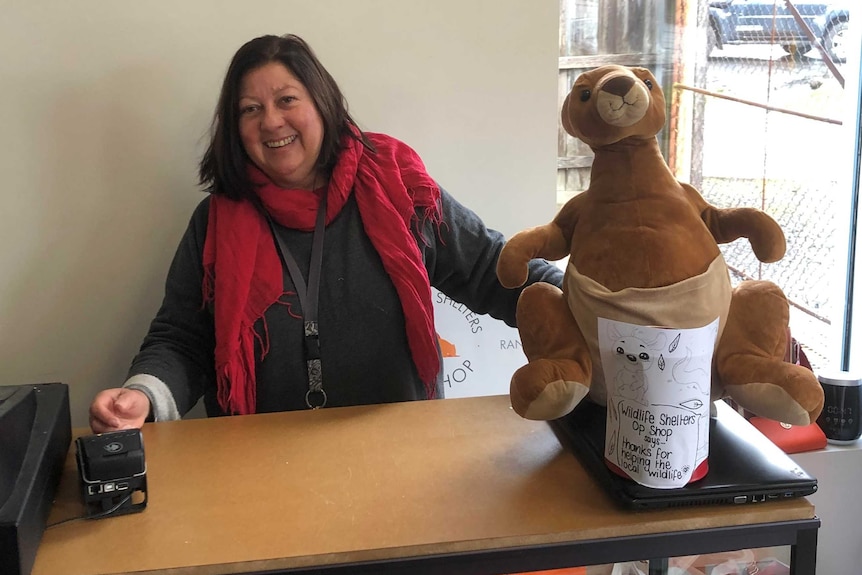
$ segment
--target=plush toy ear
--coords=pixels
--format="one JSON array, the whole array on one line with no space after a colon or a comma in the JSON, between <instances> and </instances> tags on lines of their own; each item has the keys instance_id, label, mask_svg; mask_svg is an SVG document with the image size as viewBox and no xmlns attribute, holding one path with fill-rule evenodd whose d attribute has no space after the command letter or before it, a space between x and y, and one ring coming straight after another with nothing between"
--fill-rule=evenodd
<instances>
[{"instance_id":1,"label":"plush toy ear","mask_svg":"<svg viewBox=\"0 0 862 575\"><path fill-rule=\"evenodd\" d=\"M569 92L564 100L561 110L561 122L564 129L568 134L574 137L578 137L574 131L574 128L571 122L570 114L569 109L569 102L573 92Z\"/></svg>"}]
</instances>

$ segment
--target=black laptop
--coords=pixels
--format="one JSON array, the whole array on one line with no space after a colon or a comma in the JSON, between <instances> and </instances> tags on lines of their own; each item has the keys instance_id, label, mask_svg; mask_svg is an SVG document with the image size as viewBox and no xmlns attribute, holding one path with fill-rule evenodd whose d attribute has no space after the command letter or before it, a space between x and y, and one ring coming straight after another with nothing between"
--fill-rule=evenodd
<instances>
[{"instance_id":1,"label":"black laptop","mask_svg":"<svg viewBox=\"0 0 862 575\"><path fill-rule=\"evenodd\" d=\"M636 509L650 509L709 504L748 504L795 498L813 494L817 489L817 481L724 401L715 401L716 415L710 419L709 470L704 478L679 488L661 489L646 487L611 471L604 461L606 408L584 399L570 414L549 423L561 434L564 444L571 448L584 467L613 498L624 507Z\"/></svg>"}]
</instances>

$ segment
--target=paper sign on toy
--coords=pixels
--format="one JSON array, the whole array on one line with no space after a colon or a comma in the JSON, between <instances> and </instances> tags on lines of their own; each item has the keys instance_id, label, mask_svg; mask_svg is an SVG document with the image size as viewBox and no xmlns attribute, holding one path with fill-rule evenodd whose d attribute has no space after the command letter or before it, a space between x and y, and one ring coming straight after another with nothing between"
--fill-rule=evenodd
<instances>
[{"instance_id":1,"label":"paper sign on toy","mask_svg":"<svg viewBox=\"0 0 862 575\"><path fill-rule=\"evenodd\" d=\"M646 486L657 488L677 488L706 474L708 453L710 390L712 358L719 325L719 319L701 328L685 329L640 326L629 323L598 318L600 353L608 391L605 457L611 468Z\"/></svg>"}]
</instances>

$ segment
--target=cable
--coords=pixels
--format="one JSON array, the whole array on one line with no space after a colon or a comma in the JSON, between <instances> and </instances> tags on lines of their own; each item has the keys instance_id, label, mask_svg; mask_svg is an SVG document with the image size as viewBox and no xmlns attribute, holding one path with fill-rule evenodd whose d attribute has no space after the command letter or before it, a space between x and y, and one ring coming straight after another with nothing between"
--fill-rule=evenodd
<instances>
[{"instance_id":1,"label":"cable","mask_svg":"<svg viewBox=\"0 0 862 575\"><path fill-rule=\"evenodd\" d=\"M46 528L47 529L69 522L85 519L98 519L106 517L114 513L124 505L131 500L132 494L130 493L108 510L99 513L94 515L73 517L58 521L47 525Z\"/></svg>"}]
</instances>

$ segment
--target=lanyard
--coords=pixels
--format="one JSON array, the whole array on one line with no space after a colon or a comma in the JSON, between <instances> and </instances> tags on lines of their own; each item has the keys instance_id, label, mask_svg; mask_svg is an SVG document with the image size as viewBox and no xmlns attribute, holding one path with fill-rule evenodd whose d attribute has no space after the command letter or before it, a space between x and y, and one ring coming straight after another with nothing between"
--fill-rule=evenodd
<instances>
[{"instance_id":1,"label":"lanyard","mask_svg":"<svg viewBox=\"0 0 862 575\"><path fill-rule=\"evenodd\" d=\"M327 396L323 388L317 312L325 226L327 192L325 188L322 193L313 236L309 270L309 280L307 286L297 264L284 239L278 232L270 216L266 214L269 224L276 241L280 258L294 285L300 302L304 326L304 353L306 361L308 378L308 389L305 396L306 405L313 410L326 406Z\"/></svg>"}]
</instances>

